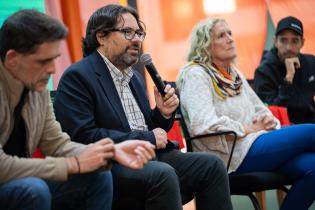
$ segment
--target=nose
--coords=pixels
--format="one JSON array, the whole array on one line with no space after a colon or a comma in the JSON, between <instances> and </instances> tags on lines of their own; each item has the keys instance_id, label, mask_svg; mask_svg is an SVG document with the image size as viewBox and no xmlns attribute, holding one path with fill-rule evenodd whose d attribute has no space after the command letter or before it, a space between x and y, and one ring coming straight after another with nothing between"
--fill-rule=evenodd
<instances>
[{"instance_id":1,"label":"nose","mask_svg":"<svg viewBox=\"0 0 315 210\"><path fill-rule=\"evenodd\" d=\"M232 36L233 35L228 34L227 36L227 40L230 42L233 42L234 40Z\"/></svg>"},{"instance_id":2,"label":"nose","mask_svg":"<svg viewBox=\"0 0 315 210\"><path fill-rule=\"evenodd\" d=\"M291 50L292 48L292 42L291 44L290 42L286 44L286 48L287 50Z\"/></svg>"},{"instance_id":3,"label":"nose","mask_svg":"<svg viewBox=\"0 0 315 210\"><path fill-rule=\"evenodd\" d=\"M136 34L135 35L131 41L134 42L142 42L143 41L140 37L140 35Z\"/></svg>"},{"instance_id":4,"label":"nose","mask_svg":"<svg viewBox=\"0 0 315 210\"><path fill-rule=\"evenodd\" d=\"M55 62L53 61L51 61L49 65L47 67L46 72L49 74L54 74L56 71Z\"/></svg>"}]
</instances>

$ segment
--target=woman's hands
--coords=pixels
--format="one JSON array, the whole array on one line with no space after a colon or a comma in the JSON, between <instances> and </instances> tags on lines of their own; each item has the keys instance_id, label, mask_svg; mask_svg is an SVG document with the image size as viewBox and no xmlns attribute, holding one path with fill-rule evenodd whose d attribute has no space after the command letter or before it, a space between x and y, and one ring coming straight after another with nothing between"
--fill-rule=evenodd
<instances>
[{"instance_id":1,"label":"woman's hands","mask_svg":"<svg viewBox=\"0 0 315 210\"><path fill-rule=\"evenodd\" d=\"M271 130L275 129L277 125L277 121L276 121L274 116L273 116L269 114L265 113L253 120L254 121L250 124L245 126L245 133L246 135L252 133L257 132L261 130Z\"/></svg>"}]
</instances>

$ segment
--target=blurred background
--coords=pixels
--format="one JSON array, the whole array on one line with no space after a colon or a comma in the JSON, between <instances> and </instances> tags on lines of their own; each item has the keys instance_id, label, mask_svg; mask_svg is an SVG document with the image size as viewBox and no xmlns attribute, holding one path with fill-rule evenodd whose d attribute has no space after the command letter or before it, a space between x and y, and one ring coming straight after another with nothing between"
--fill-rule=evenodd
<instances>
[{"instance_id":1,"label":"blurred background","mask_svg":"<svg viewBox=\"0 0 315 210\"><path fill-rule=\"evenodd\" d=\"M143 44L143 51L151 54L154 63L163 79L169 81L175 81L176 77L180 68L184 65L187 49L189 42L189 36L193 26L201 20L207 17L220 17L226 19L232 30L237 46L238 56L236 64L239 69L243 72L247 79L252 79L255 69L258 65L264 51L270 49L273 44L273 37L276 23L284 16L292 15L297 17L303 22L304 26L306 42L301 52L315 54L315 16L313 10L315 4L315 0L0 0L0 25L6 17L15 11L22 8L35 8L52 16L62 21L69 29L69 35L67 40L62 44L62 55L56 62L57 73L52 78L49 85L49 89L56 89L60 78L63 72L70 64L79 60L82 58L81 46L81 40L84 35L87 22L91 14L98 8L108 4L116 4L129 5L137 9L142 20L146 25L147 36ZM144 73L146 80L150 99L152 96L152 88L153 84L150 78ZM141 66L137 69L144 72Z\"/></svg>"},{"instance_id":2,"label":"blurred background","mask_svg":"<svg viewBox=\"0 0 315 210\"><path fill-rule=\"evenodd\" d=\"M248 79L252 79L255 68L259 64L263 51L271 47L276 23L284 16L292 15L297 17L304 23L306 43L302 51L305 53L315 54L315 18L313 10L315 4L315 0L149 0L32 0L0 0L0 25L6 17L15 11L22 8L35 8L52 16L64 22L68 27L70 32L67 40L62 47L62 55L57 61L57 73L53 76L50 88L54 89L57 87L59 79L64 70L72 63L77 61L82 58L81 45L81 39L84 35L87 22L91 14L98 8L110 3L129 5L136 8L139 12L141 18L146 25L147 36L143 48L144 52L150 53L163 79L170 81L174 81L179 70L184 65L189 40L189 36L193 26L201 20L207 17L221 17L227 20L233 32L237 45L238 53L237 66ZM147 80L149 86L151 84L150 80Z\"/></svg>"}]
</instances>

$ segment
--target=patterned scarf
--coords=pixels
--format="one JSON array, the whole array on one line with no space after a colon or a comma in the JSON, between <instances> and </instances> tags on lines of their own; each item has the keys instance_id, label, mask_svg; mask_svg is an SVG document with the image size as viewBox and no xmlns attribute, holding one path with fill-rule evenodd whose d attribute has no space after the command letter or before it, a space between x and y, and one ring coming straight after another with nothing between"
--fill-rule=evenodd
<instances>
[{"instance_id":1,"label":"patterned scarf","mask_svg":"<svg viewBox=\"0 0 315 210\"><path fill-rule=\"evenodd\" d=\"M188 65L198 65L202 66L205 71L211 78L212 83L215 89L215 91L221 98L225 99L229 97L233 97L240 94L240 90L242 86L242 81L237 72L233 67L230 67L227 72L224 70L219 68L213 64L210 66L207 65L198 61L193 61Z\"/></svg>"}]
</instances>

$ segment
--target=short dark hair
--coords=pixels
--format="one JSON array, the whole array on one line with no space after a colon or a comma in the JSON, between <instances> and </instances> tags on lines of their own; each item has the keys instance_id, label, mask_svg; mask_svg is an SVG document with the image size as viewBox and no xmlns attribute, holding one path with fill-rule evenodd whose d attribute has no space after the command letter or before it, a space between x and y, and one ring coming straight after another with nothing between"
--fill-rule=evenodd
<instances>
[{"instance_id":1,"label":"short dark hair","mask_svg":"<svg viewBox=\"0 0 315 210\"><path fill-rule=\"evenodd\" d=\"M64 24L57 20L45 14L33 9L24 9L16 12L7 18L3 24L0 30L0 56L2 61L4 61L6 54L8 50L13 49L18 52L27 54L32 53L36 51L39 45L45 42L51 42L59 40L66 38L68 31Z\"/></svg>"},{"instance_id":2,"label":"short dark hair","mask_svg":"<svg viewBox=\"0 0 315 210\"><path fill-rule=\"evenodd\" d=\"M139 18L139 16L137 12L134 8L130 7L126 7L119 5L113 4L109 4L95 11L89 19L86 30L85 38L82 39L82 45L83 55L86 56L90 54L96 50L100 45L97 40L96 35L99 32L101 32L103 36L107 36L110 32L110 31L116 27L119 21L123 17L120 15L127 13L132 14L135 18L141 31L142 29L143 31L145 27L143 23Z\"/></svg>"}]
</instances>

